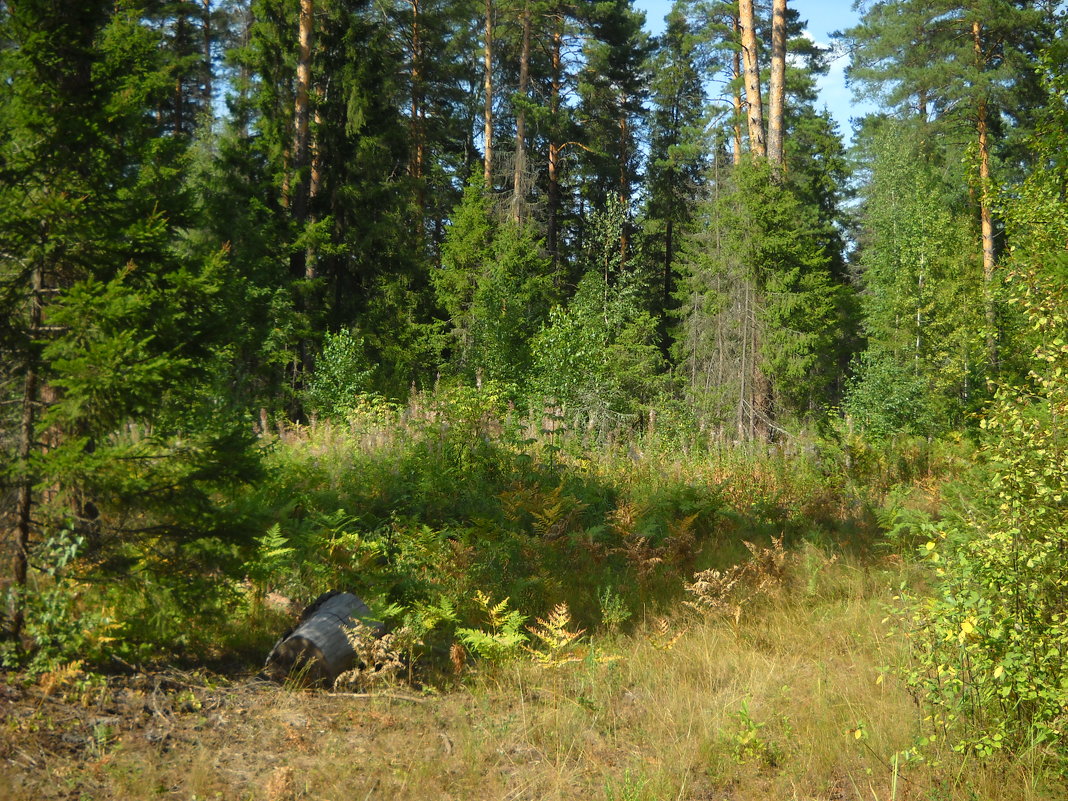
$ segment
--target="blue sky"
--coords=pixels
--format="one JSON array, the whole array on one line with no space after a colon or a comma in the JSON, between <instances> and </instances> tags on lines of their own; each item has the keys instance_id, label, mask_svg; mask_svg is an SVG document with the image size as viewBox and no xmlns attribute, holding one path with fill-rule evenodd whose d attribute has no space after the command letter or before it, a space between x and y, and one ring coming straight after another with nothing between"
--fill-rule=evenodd
<instances>
[{"instance_id":1,"label":"blue sky","mask_svg":"<svg viewBox=\"0 0 1068 801\"><path fill-rule=\"evenodd\" d=\"M832 62L830 73L819 81L821 99L837 121L844 138L848 141L852 133L850 119L875 110L871 104L854 105L851 90L845 86L844 69L848 59L843 55ZM859 15L852 10L852 2L820 2L816 0L789 0L789 6L799 12L802 20L807 20L807 29L814 40L823 44L830 44L830 32L849 27L857 21ZM664 26L663 19L672 5L671 0L635 0L635 7L646 11L646 28L654 33L662 32Z\"/></svg>"}]
</instances>

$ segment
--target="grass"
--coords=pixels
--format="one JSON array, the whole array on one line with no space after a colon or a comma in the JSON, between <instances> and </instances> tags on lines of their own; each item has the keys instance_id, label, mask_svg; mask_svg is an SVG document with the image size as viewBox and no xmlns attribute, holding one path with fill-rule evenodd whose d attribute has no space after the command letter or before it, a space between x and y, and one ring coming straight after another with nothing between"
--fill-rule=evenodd
<instances>
[{"instance_id":1,"label":"grass","mask_svg":"<svg viewBox=\"0 0 1068 801\"><path fill-rule=\"evenodd\" d=\"M650 799L829 799L960 801L967 799L1046 800L1063 798L1066 787L1040 762L1002 757L980 764L932 745L918 758L904 756L922 733L922 716L914 700L887 668L908 658L885 618L893 587L915 570L896 560L875 563L829 557L809 545L792 555L786 582L753 600L739 617L706 617L679 605L665 622L650 617L626 635L598 634L597 647L617 660L568 662L547 670L526 659L481 666L420 696L408 688L384 686L367 695L335 695L231 681L213 686L205 679L185 674L159 688L114 686L88 696L58 692L11 707L0 743L0 794L11 801L52 798L345 799ZM105 718L111 727L108 738L89 738L82 748L64 747Z\"/></svg>"},{"instance_id":2,"label":"grass","mask_svg":"<svg viewBox=\"0 0 1068 801\"><path fill-rule=\"evenodd\" d=\"M898 453L819 444L813 451L747 447L678 448L649 436L618 447L587 447L579 434L545 439L486 412L460 418L430 398L403 409L381 407L355 414L347 426L323 424L269 436L269 479L232 502L240 518L279 528L272 545L244 555L247 575L210 573L200 580L226 589L202 621L186 617L151 594L114 596L179 630L169 664L211 666L223 675L156 668L94 684L77 664L38 677L12 676L0 688L0 799L422 799L768 800L1052 801L1068 797L1068 787L1041 749L977 761L929 741L921 705L898 678L910 655L887 610L897 586L923 587L923 570L891 553L874 523L885 492L904 482L893 509L937 510L939 483L962 455L907 442ZM412 685L386 684L366 692L333 694L265 685L250 679L288 618L263 602L271 589L302 602L333 586L354 589L376 608L395 602L410 611L449 600L456 619L426 636ZM477 591L534 619L568 606L567 631L588 630L576 662L560 622L557 655L489 663L468 658L460 676L449 659L457 628L485 625ZM685 588L699 570L729 570L750 556L745 539L761 554L729 597L694 608ZM893 512L896 543L909 543L909 515ZM159 648L162 628L141 627L145 643Z\"/></svg>"}]
</instances>

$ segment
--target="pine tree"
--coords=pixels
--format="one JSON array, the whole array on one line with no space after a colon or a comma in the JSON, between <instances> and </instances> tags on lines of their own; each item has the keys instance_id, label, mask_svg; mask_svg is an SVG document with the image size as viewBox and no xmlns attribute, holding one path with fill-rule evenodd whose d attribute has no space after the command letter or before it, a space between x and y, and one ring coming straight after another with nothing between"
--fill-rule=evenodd
<instances>
[{"instance_id":1,"label":"pine tree","mask_svg":"<svg viewBox=\"0 0 1068 801\"><path fill-rule=\"evenodd\" d=\"M578 85L580 100L577 111L584 137L584 147L580 160L583 202L593 209L605 209L609 198L615 198L629 211L635 188L640 176L640 151L638 145L642 127L645 74L648 40L643 30L644 14L634 9L631 0L614 0L587 7L587 23L591 33L584 50L585 65ZM626 261L632 226L628 223L621 235L620 251Z\"/></svg>"},{"instance_id":2,"label":"pine tree","mask_svg":"<svg viewBox=\"0 0 1068 801\"><path fill-rule=\"evenodd\" d=\"M738 21L743 69L750 151L755 157L762 158L766 157L766 136L764 124L760 71L761 58L759 48L753 0L740 0Z\"/></svg>"},{"instance_id":3,"label":"pine tree","mask_svg":"<svg viewBox=\"0 0 1068 801\"><path fill-rule=\"evenodd\" d=\"M934 4L905 0L901 2L877 2L870 7L859 25L843 33L854 55L848 75L872 94L881 94L898 112L918 113L924 121L932 114L941 129L968 130L974 148L971 158L974 168L971 179L980 223L979 246L983 261L987 359L995 369L1000 360L998 336L996 220L993 215L993 186L1003 121L1027 118L1026 108L1034 104L1034 54L1051 36L1053 9L1031 0L944 0Z\"/></svg>"}]
</instances>

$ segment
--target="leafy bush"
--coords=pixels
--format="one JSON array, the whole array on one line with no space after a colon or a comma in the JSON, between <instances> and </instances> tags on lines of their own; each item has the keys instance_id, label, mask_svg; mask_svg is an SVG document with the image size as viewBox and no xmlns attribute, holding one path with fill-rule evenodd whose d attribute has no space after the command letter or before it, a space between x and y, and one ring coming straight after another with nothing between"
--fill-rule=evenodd
<instances>
[{"instance_id":1,"label":"leafy bush","mask_svg":"<svg viewBox=\"0 0 1068 801\"><path fill-rule=\"evenodd\" d=\"M363 351L364 345L363 340L354 336L351 332L343 330L335 334L327 333L323 348L305 391L305 402L311 411L328 418L343 418L358 402L359 396L368 390L373 372Z\"/></svg>"},{"instance_id":2,"label":"leafy bush","mask_svg":"<svg viewBox=\"0 0 1068 801\"><path fill-rule=\"evenodd\" d=\"M945 409L937 408L938 399L926 378L913 369L888 355L866 350L856 358L853 365L854 375L848 386L844 409L872 440L880 440L896 434L928 435L937 433L941 421L946 420Z\"/></svg>"},{"instance_id":3,"label":"leafy bush","mask_svg":"<svg viewBox=\"0 0 1068 801\"><path fill-rule=\"evenodd\" d=\"M85 537L64 528L37 547L34 557L46 566L42 574L35 575L32 584L24 588L10 587L8 593L23 592L22 607L25 615L24 633L33 646L25 666L31 675L53 671L76 660L80 663L101 663L123 628L114 611L99 604L100 598L89 592L89 587L79 581L70 570L85 549ZM23 661L23 655L14 650L13 643L5 642L0 653L0 666L15 667Z\"/></svg>"},{"instance_id":4,"label":"leafy bush","mask_svg":"<svg viewBox=\"0 0 1068 801\"><path fill-rule=\"evenodd\" d=\"M1022 341L1031 344L1026 375L1000 387L981 422L981 468L979 483L955 524L939 527L922 549L938 575L933 598L912 602L913 636L924 641L911 680L925 691L939 735L948 735L958 749L984 755L1003 748L1021 749L1039 744L1068 760L1068 667L1068 433L1062 424L1068 414L1068 258L1063 246L1068 234L1068 207L1064 193L1068 171L1064 155L1068 117L1068 50L1061 46L1044 55L1044 79L1051 98L1035 141L1048 167L1033 172L1022 187L1007 198L1004 213L1014 250L1010 258L1015 270L1007 282L1009 301L1025 325Z\"/></svg>"},{"instance_id":5,"label":"leafy bush","mask_svg":"<svg viewBox=\"0 0 1068 801\"><path fill-rule=\"evenodd\" d=\"M959 749L985 754L1001 748L1043 743L1062 749L1068 726L1068 552L1063 545L1068 528L1068 433L1057 423L1068 415L1068 320L1065 290L1033 273L1017 277L1018 297L1041 340L1033 352L1034 369L1027 384L1002 387L982 421L982 481L957 523L931 528L931 539L920 548L938 576L933 598L911 598L912 637L921 640L916 667L908 677L933 705L932 720L941 733L949 735Z\"/></svg>"}]
</instances>

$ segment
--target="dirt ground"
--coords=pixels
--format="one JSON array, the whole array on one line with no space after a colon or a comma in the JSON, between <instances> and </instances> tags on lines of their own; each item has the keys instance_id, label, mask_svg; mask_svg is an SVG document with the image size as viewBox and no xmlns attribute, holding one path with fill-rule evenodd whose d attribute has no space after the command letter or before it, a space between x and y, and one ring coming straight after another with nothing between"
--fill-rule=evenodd
<instances>
[{"instance_id":1,"label":"dirt ground","mask_svg":"<svg viewBox=\"0 0 1068 801\"><path fill-rule=\"evenodd\" d=\"M393 797L376 793L376 787L394 783L387 753L399 754L405 762L448 760L455 750L448 732L436 724L427 699L413 692L341 693L288 689L257 679L241 679L175 671L117 677L79 687L77 682L50 688L48 680L29 686L8 680L0 684L0 799L211 798L280 800L299 797L329 797L328 780L348 777L350 792L362 787L360 795L346 797ZM372 762L379 777L357 781ZM446 702L455 713L456 698Z\"/></svg>"}]
</instances>

